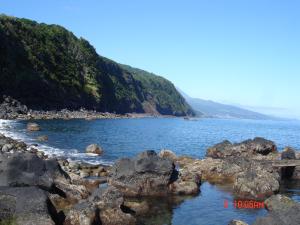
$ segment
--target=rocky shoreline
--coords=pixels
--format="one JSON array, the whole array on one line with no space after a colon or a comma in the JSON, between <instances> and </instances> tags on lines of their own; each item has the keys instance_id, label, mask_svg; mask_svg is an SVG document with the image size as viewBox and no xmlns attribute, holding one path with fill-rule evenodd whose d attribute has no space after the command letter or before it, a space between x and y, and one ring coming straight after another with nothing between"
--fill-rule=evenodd
<instances>
[{"instance_id":1,"label":"rocky shoreline","mask_svg":"<svg viewBox=\"0 0 300 225\"><path fill-rule=\"evenodd\" d=\"M145 215L156 211L151 198L162 198L168 201L172 198L172 204L179 204L181 200L173 200L181 196L195 196L201 191L201 183L206 181L215 184L229 184L236 199L245 199L265 201L267 209L271 212L267 217L257 219L254 225L273 224L299 224L300 214L299 204L278 194L282 181L286 179L300 180L300 172L299 155L292 148L286 148L282 153L278 152L275 144L271 141L261 138L257 138L234 144L225 141L209 148L204 159L196 159L185 156L178 157L171 150L163 150L158 154L153 151L145 151L133 158L124 158L117 161L111 166L98 165L69 161L63 158L50 158L42 152L35 146L29 146L22 142L0 135L0 222L6 224L44 224L85 225L92 224L113 225L142 224L141 219ZM246 224L239 221L231 221L230 224Z\"/></svg>"},{"instance_id":2,"label":"rocky shoreline","mask_svg":"<svg viewBox=\"0 0 300 225\"><path fill-rule=\"evenodd\" d=\"M88 120L101 119L107 119L130 118L134 118L157 117L173 117L171 116L165 116L157 114L137 113L132 113L120 114L105 112L100 112L92 110L87 110L83 108L79 110L73 110L63 109L58 111L56 110L49 111L41 110L34 110L30 109L25 105L22 104L18 101L8 96L3 96L3 101L0 105L0 119L11 120L35 120L44 119L42 120L49 119L62 119L66 120L73 119L84 119Z\"/></svg>"}]
</instances>

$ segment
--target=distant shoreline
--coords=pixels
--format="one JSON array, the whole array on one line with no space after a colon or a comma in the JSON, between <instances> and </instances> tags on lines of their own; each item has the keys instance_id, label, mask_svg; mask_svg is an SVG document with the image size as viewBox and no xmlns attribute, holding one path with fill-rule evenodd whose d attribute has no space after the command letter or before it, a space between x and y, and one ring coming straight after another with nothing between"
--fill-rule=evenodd
<instances>
[{"instance_id":1,"label":"distant shoreline","mask_svg":"<svg viewBox=\"0 0 300 225\"><path fill-rule=\"evenodd\" d=\"M0 115L0 119L13 120L37 120L42 119L46 120L55 119L62 119L66 120L73 119L83 119L87 120L104 119L113 119L136 118L146 118L150 117L155 118L157 117L162 118L172 118L176 116L168 115L153 114L145 113L132 113L120 114L105 112L101 112L86 110L79 110L73 111L65 109L58 111L43 111L29 110L28 113L24 114L20 113L6 113L5 115L1 116Z\"/></svg>"}]
</instances>

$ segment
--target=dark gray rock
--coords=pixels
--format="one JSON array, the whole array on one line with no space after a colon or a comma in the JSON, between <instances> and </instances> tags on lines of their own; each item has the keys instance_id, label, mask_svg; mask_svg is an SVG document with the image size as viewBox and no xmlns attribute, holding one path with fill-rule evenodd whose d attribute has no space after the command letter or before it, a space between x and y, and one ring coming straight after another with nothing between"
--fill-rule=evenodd
<instances>
[{"instance_id":1,"label":"dark gray rock","mask_svg":"<svg viewBox=\"0 0 300 225\"><path fill-rule=\"evenodd\" d=\"M44 160L40 158L35 154L30 153L26 152L26 153L0 154L0 186L9 186L13 187L28 186L39 186L49 190L53 187L54 181L56 179L68 179L68 177L63 171L58 163L56 159Z\"/></svg>"},{"instance_id":2,"label":"dark gray rock","mask_svg":"<svg viewBox=\"0 0 300 225\"><path fill-rule=\"evenodd\" d=\"M218 158L239 157L247 157L259 154L262 155L267 155L272 152L276 152L277 148L274 142L265 139L263 138L257 137L252 140L251 139L244 141L240 143L233 144L226 140L207 149L206 155L207 157Z\"/></svg>"},{"instance_id":3,"label":"dark gray rock","mask_svg":"<svg viewBox=\"0 0 300 225\"><path fill-rule=\"evenodd\" d=\"M27 106L23 105L18 101L8 96L3 95L2 100L0 97L0 119L13 119L18 117L18 115L23 114L27 114L28 110Z\"/></svg>"},{"instance_id":4,"label":"dark gray rock","mask_svg":"<svg viewBox=\"0 0 300 225\"><path fill-rule=\"evenodd\" d=\"M277 148L274 142L260 137L257 137L252 140L247 140L241 143L247 146L247 148L248 148L256 153L264 155L266 155L272 152L276 152L277 150Z\"/></svg>"},{"instance_id":5,"label":"dark gray rock","mask_svg":"<svg viewBox=\"0 0 300 225\"><path fill-rule=\"evenodd\" d=\"M281 154L281 159L296 159L296 151L292 148L290 147L286 147Z\"/></svg>"},{"instance_id":6,"label":"dark gray rock","mask_svg":"<svg viewBox=\"0 0 300 225\"><path fill-rule=\"evenodd\" d=\"M130 196L165 195L169 193L168 187L169 183L176 178L176 172L175 167L171 160L167 159L160 158L154 151L147 151L139 154L136 158L130 159L122 159L116 162L112 168L110 173L109 182L112 185L118 188L121 192L127 196Z\"/></svg>"},{"instance_id":7,"label":"dark gray rock","mask_svg":"<svg viewBox=\"0 0 300 225\"><path fill-rule=\"evenodd\" d=\"M11 217L15 223L21 225L33 225L31 224L40 225L53 225L55 224L54 220L57 220L59 217L55 209L49 200L45 192L36 187L20 187L16 188L4 187L0 187L0 218L3 220L9 220Z\"/></svg>"}]
</instances>

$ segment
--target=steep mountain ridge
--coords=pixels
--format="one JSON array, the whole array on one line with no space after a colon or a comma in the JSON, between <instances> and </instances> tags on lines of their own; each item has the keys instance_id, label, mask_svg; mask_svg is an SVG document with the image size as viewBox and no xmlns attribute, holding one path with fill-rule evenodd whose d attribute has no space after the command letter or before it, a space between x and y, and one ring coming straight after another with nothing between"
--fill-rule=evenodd
<instances>
[{"instance_id":1,"label":"steep mountain ridge","mask_svg":"<svg viewBox=\"0 0 300 225\"><path fill-rule=\"evenodd\" d=\"M180 116L193 115L193 111L171 82L161 77L127 66L119 64L109 59L98 55L93 46L83 38L78 38L72 33L59 25L49 25L26 19L22 19L0 15L0 94L9 95L19 100L31 108L45 110L66 108L75 110L82 107L99 111L122 113L149 113Z\"/></svg>"}]
</instances>

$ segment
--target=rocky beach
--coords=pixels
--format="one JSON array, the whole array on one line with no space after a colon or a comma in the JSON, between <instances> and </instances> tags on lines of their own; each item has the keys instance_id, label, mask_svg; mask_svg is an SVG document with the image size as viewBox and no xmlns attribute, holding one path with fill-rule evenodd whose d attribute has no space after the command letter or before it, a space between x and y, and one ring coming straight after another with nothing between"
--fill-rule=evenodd
<instances>
[{"instance_id":1,"label":"rocky beach","mask_svg":"<svg viewBox=\"0 0 300 225\"><path fill-rule=\"evenodd\" d=\"M251 200L265 202L265 206L269 212L267 216L256 220L254 225L273 224L299 224L300 205L284 195L278 195L282 180L298 180L300 172L299 154L291 148L287 148L282 152L278 152L274 142L261 138L257 138L239 143L232 143L225 141L208 148L204 159L198 159L185 156L178 156L170 150L163 150L158 153L154 151L145 151L132 158L122 158L118 160L111 166L99 165L70 161L62 157L50 157L39 150L37 146L30 146L20 141L0 135L0 158L0 216L2 224L62 224L77 225L100 224L109 225L142 224L142 218L146 215L155 212L155 205L151 199L160 198L177 205L181 196L196 196L201 190L201 183L208 182L215 184L228 184L236 199ZM234 219L227 224L247 224ZM88 146L88 151L99 150L98 146ZM32 123L27 126L32 128Z\"/></svg>"},{"instance_id":2,"label":"rocky beach","mask_svg":"<svg viewBox=\"0 0 300 225\"><path fill-rule=\"evenodd\" d=\"M107 112L100 112L93 110L87 110L83 108L76 110L70 110L66 109L45 111L46 110L34 110L30 109L25 105L21 104L18 100L12 98L12 97L3 95L0 106L0 119L17 120L35 120L44 119L42 120L49 119L62 119L66 120L71 119L84 119L88 120L101 119L106 119L129 118L140 118L158 116L165 117L169 116L163 116L158 114L142 113L133 113L119 114Z\"/></svg>"}]
</instances>

